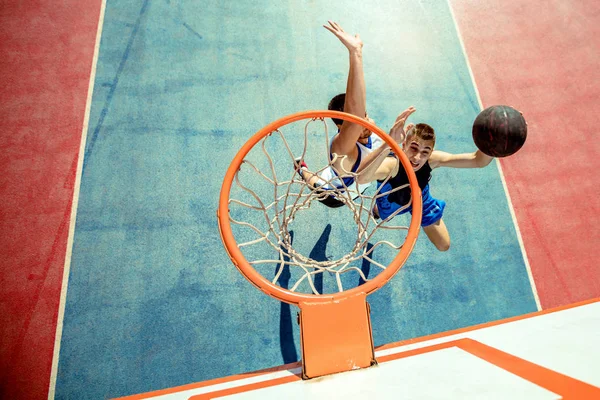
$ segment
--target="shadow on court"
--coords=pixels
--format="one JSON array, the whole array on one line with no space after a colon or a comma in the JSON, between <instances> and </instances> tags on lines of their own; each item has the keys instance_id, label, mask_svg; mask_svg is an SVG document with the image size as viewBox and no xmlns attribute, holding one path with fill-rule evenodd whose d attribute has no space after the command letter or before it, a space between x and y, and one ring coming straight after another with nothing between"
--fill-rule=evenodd
<instances>
[{"instance_id":1,"label":"shadow on court","mask_svg":"<svg viewBox=\"0 0 600 400\"><path fill-rule=\"evenodd\" d=\"M280 315L280 344L281 352L284 364L298 361L299 359L293 335L293 322L291 306L287 303L281 302ZM325 228L309 255L309 257L316 261L327 261L326 251L331 231L331 226L329 223ZM283 270L277 282L282 288L289 289L289 283L291 276L288 265L285 265ZM323 273L314 275L314 284L316 289L319 293L323 293ZM293 246L294 232L290 230L291 242ZM284 257L285 262L289 261L289 257ZM277 274L277 266L275 272Z\"/></svg>"}]
</instances>

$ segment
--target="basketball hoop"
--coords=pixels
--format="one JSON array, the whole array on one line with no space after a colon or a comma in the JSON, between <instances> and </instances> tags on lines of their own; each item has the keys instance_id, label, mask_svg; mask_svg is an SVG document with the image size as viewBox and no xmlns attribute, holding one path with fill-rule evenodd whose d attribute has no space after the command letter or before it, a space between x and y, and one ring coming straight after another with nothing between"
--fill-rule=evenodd
<instances>
[{"instance_id":1,"label":"basketball hoop","mask_svg":"<svg viewBox=\"0 0 600 400\"><path fill-rule=\"evenodd\" d=\"M226 250L233 263L248 280L265 293L279 300L299 307L303 358L303 377L308 378L365 367L375 363L368 305L365 297L385 285L404 264L413 248L419 232L422 212L421 192L411 164L396 142L378 127L366 120L347 113L332 111L307 111L290 115L273 122L261 129L244 144L234 158L224 178L217 214L220 233ZM337 118L358 124L374 133L389 145L408 175L412 201L385 220L377 222L370 214L377 198L391 192L383 193L378 188L373 195L364 195L357 185L346 184L344 178L356 178L357 174L340 168L340 156L335 154L329 157L330 138L326 118ZM356 242L348 253L332 260L315 260L294 249L290 226L296 218L316 201L327 195L334 195L351 213L357 227ZM310 172L318 174L328 167L336 171L335 176L326 182L329 188L326 192L310 185L298 176L299 167L294 160L299 156L304 159L312 154L308 148L309 131L316 126L322 127L325 135L320 135L326 155L325 160ZM313 280L319 274L335 276L337 293L318 293ZM289 288L277 285L285 268L300 270L298 281ZM413 210L409 226L396 226L389 223L390 219L411 205ZM386 248L397 253L386 266L374 259L373 254L377 248ZM363 284L352 288L344 288L342 275L350 272L360 273ZM371 280L355 264L364 260L376 266L381 271ZM249 261L243 251L257 247L275 255ZM271 280L256 270L261 265L276 265L276 272ZM391 237L371 243L378 233L385 230ZM402 243L394 244L393 240L401 237L400 231L407 233ZM303 285L309 287L309 293L303 293L298 289ZM232 188L238 191L240 198L233 198ZM239 209L238 215L232 217L232 208ZM288 168L281 171L281 164Z\"/></svg>"}]
</instances>

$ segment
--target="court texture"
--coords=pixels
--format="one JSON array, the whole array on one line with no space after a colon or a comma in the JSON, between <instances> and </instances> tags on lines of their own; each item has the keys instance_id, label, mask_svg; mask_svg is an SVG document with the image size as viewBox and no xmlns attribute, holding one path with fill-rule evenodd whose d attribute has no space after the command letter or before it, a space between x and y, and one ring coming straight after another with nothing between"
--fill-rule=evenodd
<instances>
[{"instance_id":1,"label":"court texture","mask_svg":"<svg viewBox=\"0 0 600 400\"><path fill-rule=\"evenodd\" d=\"M262 398L300 398L319 392L335 399L358 381L365 387L385 381L407 398L470 398L454 386L469 380L470 393L491 393L506 398L594 398L600 385L598 301L600 297L600 196L598 174L600 152L596 124L600 100L600 2L585 0L537 2L488 0L315 1L68 0L6 1L0 5L1 146L0 399L97 399L185 394L178 398L211 398L210 392L184 392L203 387L242 395L243 376L261 377ZM474 152L470 126L482 108L503 103L521 110L528 122L528 140L518 154L493 161L486 169L435 169L431 183L432 195L448 202L443 216L453 241L448 252L438 252L422 231L407 262L387 285L368 297L379 376L366 369L316 381L301 381L296 374L301 355L297 308L265 295L246 280L233 265L221 242L216 215L223 177L236 152L256 131L274 120L299 111L325 109L331 97L346 90L348 52L322 25L331 19L362 38L368 114L386 132L398 114L412 104L417 110L408 122L426 122L437 129L436 148L453 153ZM357 225L348 214L316 204L292 225L294 245L316 260L327 260L347 252ZM293 395L282 394L265 374L275 371L290 381ZM485 383L496 379L515 388L511 395ZM454 371L453 387L441 365ZM308 140L311 154L323 148ZM288 158L277 165L292 171ZM373 265L363 265L362 272L375 272Z\"/></svg>"}]
</instances>

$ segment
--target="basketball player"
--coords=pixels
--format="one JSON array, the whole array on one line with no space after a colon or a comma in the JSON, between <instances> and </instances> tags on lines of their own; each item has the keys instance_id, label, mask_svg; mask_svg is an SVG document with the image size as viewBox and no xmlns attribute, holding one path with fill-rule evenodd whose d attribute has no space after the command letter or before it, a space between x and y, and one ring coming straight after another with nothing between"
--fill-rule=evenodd
<instances>
[{"instance_id":1,"label":"basketball player","mask_svg":"<svg viewBox=\"0 0 600 400\"><path fill-rule=\"evenodd\" d=\"M378 137L371 138L372 133L358 124L337 120L338 132L333 139L330 146L330 156L337 155L332 167L328 167L319 175L310 172L304 160L295 160L296 168L304 180L313 188L318 188L320 192L319 201L329 207L339 207L345 204L335 196L334 191L344 190L348 189L355 199L368 187L377 168L385 159L391 148ZM340 110L341 103L343 103L343 111L361 117L369 118L366 114L366 95L362 59L362 50L363 44L358 34L353 36L345 32L340 25L329 20L329 26L323 26L335 35L349 51L350 61L346 95L339 95L333 98L328 109ZM411 107L399 115L389 134L399 143L405 138L404 122L415 109ZM356 183L353 176L346 176L340 179L337 171L346 173L350 172L357 174Z\"/></svg>"},{"instance_id":2,"label":"basketball player","mask_svg":"<svg viewBox=\"0 0 600 400\"><path fill-rule=\"evenodd\" d=\"M439 167L466 168L481 168L490 164L493 158L478 150L472 153L455 154L434 150L435 142L435 133L432 127L422 122L409 129L402 144L402 148L410 162L415 173L422 192L423 212L421 225L429 240L441 251L447 251L450 246L450 236L442 217L446 203L442 200L435 199L430 192L429 182L432 170ZM399 162L396 157L389 156L377 169L373 177L378 180L378 186L379 194L383 194L408 183L408 178L403 168L399 167ZM378 198L373 213L375 217L383 219L392 218L392 214L410 201L410 186ZM412 208L408 207L397 214L412 212ZM391 177L387 182L383 182L389 174Z\"/></svg>"}]
</instances>

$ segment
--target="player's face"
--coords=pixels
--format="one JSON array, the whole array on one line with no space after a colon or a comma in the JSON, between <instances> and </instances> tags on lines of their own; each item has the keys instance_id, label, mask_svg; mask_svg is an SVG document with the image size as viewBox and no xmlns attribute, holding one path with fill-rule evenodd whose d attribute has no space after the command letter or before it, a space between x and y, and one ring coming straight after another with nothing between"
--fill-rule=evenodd
<instances>
[{"instance_id":1,"label":"player's face","mask_svg":"<svg viewBox=\"0 0 600 400\"><path fill-rule=\"evenodd\" d=\"M433 150L433 141L429 140L424 140L416 136L408 136L403 144L403 150L410 162L414 170L414 171L418 171L428 160Z\"/></svg>"}]
</instances>

